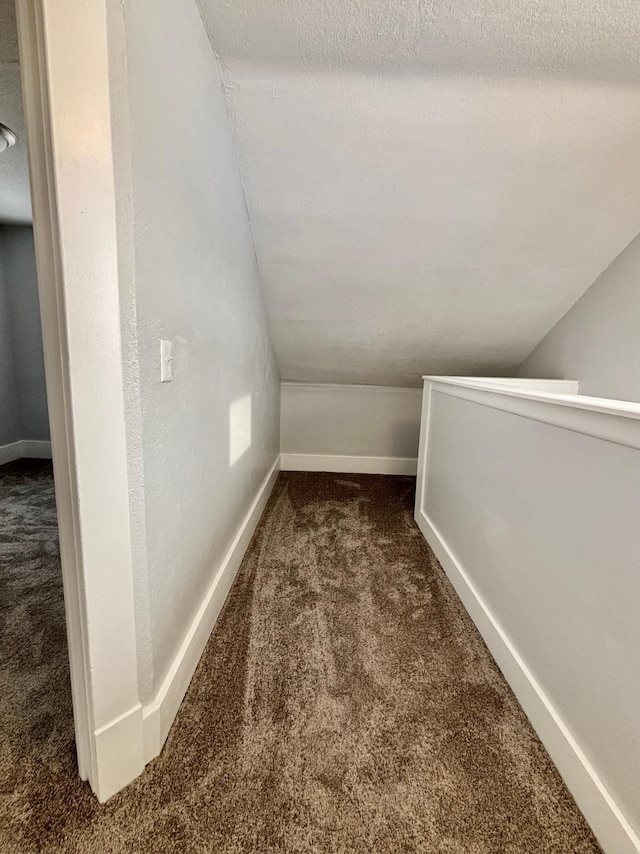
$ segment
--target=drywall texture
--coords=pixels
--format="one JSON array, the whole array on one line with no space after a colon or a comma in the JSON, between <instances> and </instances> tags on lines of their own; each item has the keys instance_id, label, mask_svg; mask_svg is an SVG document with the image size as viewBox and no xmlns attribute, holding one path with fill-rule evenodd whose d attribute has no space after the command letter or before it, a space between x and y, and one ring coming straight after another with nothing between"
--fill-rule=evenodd
<instances>
[{"instance_id":1,"label":"drywall texture","mask_svg":"<svg viewBox=\"0 0 640 854\"><path fill-rule=\"evenodd\" d=\"M42 339L33 231L30 226L6 226L0 226L0 445L23 439L49 441L49 428Z\"/></svg>"},{"instance_id":2,"label":"drywall texture","mask_svg":"<svg viewBox=\"0 0 640 854\"><path fill-rule=\"evenodd\" d=\"M640 672L637 665L640 625L636 614L640 586L637 568L640 538L636 509L640 506L640 450L434 392L431 403L425 509L428 517L563 722L636 832L640 829L640 805L638 795Z\"/></svg>"},{"instance_id":3,"label":"drywall texture","mask_svg":"<svg viewBox=\"0 0 640 854\"><path fill-rule=\"evenodd\" d=\"M279 376L270 337L248 221L218 67L194 0L181 0L160 6L153 0L139 0L124 7L129 125L116 115L115 128L130 134L140 404L141 450L144 473L144 519L149 601L136 603L142 620L149 611L153 677L146 691L157 691L224 554L279 451ZM160 338L173 342L173 382L160 383Z\"/></svg>"},{"instance_id":4,"label":"drywall texture","mask_svg":"<svg viewBox=\"0 0 640 854\"><path fill-rule=\"evenodd\" d=\"M519 375L524 377L579 378L581 394L640 402L640 234L629 245L602 274L587 292L561 319L520 366Z\"/></svg>"},{"instance_id":5,"label":"drywall texture","mask_svg":"<svg viewBox=\"0 0 640 854\"><path fill-rule=\"evenodd\" d=\"M26 139L22 98L17 34L15 0L0 0L0 122L10 128L18 137L16 144L4 152L0 158L0 222L31 223L31 205L27 162Z\"/></svg>"},{"instance_id":6,"label":"drywall texture","mask_svg":"<svg viewBox=\"0 0 640 854\"><path fill-rule=\"evenodd\" d=\"M417 458L422 391L418 389L347 385L283 383L281 387L281 452L299 454L404 458Z\"/></svg>"},{"instance_id":7,"label":"drywall texture","mask_svg":"<svg viewBox=\"0 0 640 854\"><path fill-rule=\"evenodd\" d=\"M259 262L282 376L289 381L419 385L422 373L509 375L638 231L640 116L640 63L635 45L640 33L640 20L629 3L586 5L577 0L559 4L552 0L437 3L340 0L317 2L269 0L258 5L200 0L213 42L221 56Z\"/></svg>"},{"instance_id":8,"label":"drywall texture","mask_svg":"<svg viewBox=\"0 0 640 854\"><path fill-rule=\"evenodd\" d=\"M598 4L586 9L582 0L539 0L533 5L526 0L459 0L455 3L426 3L421 0L370 0L366 4L353 0L270 0L250 6L247 0L232 3L198 0L208 20L217 25L212 31L223 58L241 58L273 66L354 68L362 72L434 74L503 74L511 76L562 76L581 79L637 84L640 79L640 57L636 48L640 37L640 22L632 0Z\"/></svg>"},{"instance_id":9,"label":"drywall texture","mask_svg":"<svg viewBox=\"0 0 640 854\"><path fill-rule=\"evenodd\" d=\"M2 249L2 236L0 230L0 447L21 440L19 404L16 382L13 345L11 331L11 319L5 259Z\"/></svg>"},{"instance_id":10,"label":"drywall texture","mask_svg":"<svg viewBox=\"0 0 640 854\"><path fill-rule=\"evenodd\" d=\"M0 230L0 246L10 312L9 321L20 421L21 439L46 441L50 438L39 300L33 229L29 226L2 226Z\"/></svg>"}]
</instances>

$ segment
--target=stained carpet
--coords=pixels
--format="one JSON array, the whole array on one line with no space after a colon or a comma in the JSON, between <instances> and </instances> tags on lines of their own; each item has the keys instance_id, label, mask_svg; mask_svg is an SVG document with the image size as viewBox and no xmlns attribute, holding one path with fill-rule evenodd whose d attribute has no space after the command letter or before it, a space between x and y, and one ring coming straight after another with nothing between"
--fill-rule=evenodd
<instances>
[{"instance_id":1,"label":"stained carpet","mask_svg":"<svg viewBox=\"0 0 640 854\"><path fill-rule=\"evenodd\" d=\"M413 521L413 479L399 477L282 473L162 754L129 788L101 807L75 775L72 726L50 467L22 462L0 469L2 627L0 852L74 852L92 854L123 852L323 852L465 854L584 854L600 849Z\"/></svg>"}]
</instances>

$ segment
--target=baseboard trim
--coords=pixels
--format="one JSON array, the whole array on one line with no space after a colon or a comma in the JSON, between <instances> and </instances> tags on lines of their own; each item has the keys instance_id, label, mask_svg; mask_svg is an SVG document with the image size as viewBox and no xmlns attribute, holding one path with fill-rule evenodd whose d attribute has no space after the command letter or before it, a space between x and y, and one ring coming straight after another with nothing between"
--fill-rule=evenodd
<instances>
[{"instance_id":1,"label":"baseboard trim","mask_svg":"<svg viewBox=\"0 0 640 854\"><path fill-rule=\"evenodd\" d=\"M411 458L341 455L328 455L281 453L281 470L286 471L297 471L376 474L399 475L416 475L417 469L417 459Z\"/></svg>"},{"instance_id":2,"label":"baseboard trim","mask_svg":"<svg viewBox=\"0 0 640 854\"><path fill-rule=\"evenodd\" d=\"M271 493L280 469L280 458L278 457L259 489L253 502L225 555L201 604L172 663L168 673L153 701L143 707L144 759L146 764L160 753L196 668L234 580L239 567Z\"/></svg>"},{"instance_id":3,"label":"baseboard trim","mask_svg":"<svg viewBox=\"0 0 640 854\"><path fill-rule=\"evenodd\" d=\"M141 704L137 703L134 707L94 733L95 747L95 770L90 776L90 784L99 801L103 803L127 785L144 770L143 741L143 717Z\"/></svg>"},{"instance_id":4,"label":"baseboard trim","mask_svg":"<svg viewBox=\"0 0 640 854\"><path fill-rule=\"evenodd\" d=\"M420 529L431 547L529 719L606 854L640 854L640 840L629 824L555 708L516 650L446 542L424 512L419 512L416 519Z\"/></svg>"},{"instance_id":5,"label":"baseboard trim","mask_svg":"<svg viewBox=\"0 0 640 854\"><path fill-rule=\"evenodd\" d=\"M22 441L17 441L15 442L0 446L0 465L19 459L23 456L22 451Z\"/></svg>"},{"instance_id":6,"label":"baseboard trim","mask_svg":"<svg viewBox=\"0 0 640 854\"><path fill-rule=\"evenodd\" d=\"M0 465L22 458L51 459L51 441L29 440L18 440L18 441L0 446Z\"/></svg>"},{"instance_id":7,"label":"baseboard trim","mask_svg":"<svg viewBox=\"0 0 640 854\"><path fill-rule=\"evenodd\" d=\"M21 440L20 444L22 452L22 456L27 458L44 459L52 459L51 441L35 440Z\"/></svg>"}]
</instances>

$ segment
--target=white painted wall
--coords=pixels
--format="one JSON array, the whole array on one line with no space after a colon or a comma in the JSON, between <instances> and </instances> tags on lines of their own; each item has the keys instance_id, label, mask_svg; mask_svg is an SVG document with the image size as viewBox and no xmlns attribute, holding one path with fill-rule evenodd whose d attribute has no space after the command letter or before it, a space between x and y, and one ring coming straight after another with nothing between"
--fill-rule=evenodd
<instances>
[{"instance_id":1,"label":"white painted wall","mask_svg":"<svg viewBox=\"0 0 640 854\"><path fill-rule=\"evenodd\" d=\"M369 457L414 460L417 456L421 398L421 389L349 385L281 383L281 451L286 455L334 457Z\"/></svg>"},{"instance_id":2,"label":"white painted wall","mask_svg":"<svg viewBox=\"0 0 640 854\"><path fill-rule=\"evenodd\" d=\"M135 410L135 393L129 403L129 454L141 453L142 470L131 460L131 471L144 481L131 484L134 501L143 501L143 518L133 526L146 539L137 561L146 561L146 583L136 586L138 626L148 623L151 674L141 675L142 701L149 701L160 687L241 523L279 452L279 375L270 338L249 225L218 68L194 0L181 0L160 6L153 0L138 0L124 5L125 54L121 56L113 29L115 147L119 151L121 276L135 275L134 307L125 310L125 351L136 338L138 379L125 364L130 383L139 383L139 414ZM160 338L173 341L173 382L160 384ZM126 225L126 181L131 179L131 228ZM136 423L142 431L138 449L134 435ZM128 98L128 114L122 114L122 100Z\"/></svg>"},{"instance_id":3,"label":"white painted wall","mask_svg":"<svg viewBox=\"0 0 640 854\"><path fill-rule=\"evenodd\" d=\"M320 470L399 474L415 474L420 426L422 390L413 388L334 384L285 383L281 383L281 439L282 465L285 470ZM558 392L576 392L578 385L565 382L516 381L532 390L539 389ZM491 381L503 386L511 384L511 379L495 379ZM471 382L485 382L472 377Z\"/></svg>"},{"instance_id":4,"label":"white painted wall","mask_svg":"<svg viewBox=\"0 0 640 854\"><path fill-rule=\"evenodd\" d=\"M18 410L20 422L20 440L50 441L42 337L33 233L31 226L1 226L0 231L0 247L9 311L9 330L12 347Z\"/></svg>"},{"instance_id":5,"label":"white painted wall","mask_svg":"<svg viewBox=\"0 0 640 854\"><path fill-rule=\"evenodd\" d=\"M640 235L638 235L607 268L585 294L558 322L520 366L518 374L523 377L579 377L581 392L588 395L634 401L640 401Z\"/></svg>"},{"instance_id":6,"label":"white painted wall","mask_svg":"<svg viewBox=\"0 0 640 854\"><path fill-rule=\"evenodd\" d=\"M416 517L570 786L605 848L614 854L636 850L627 840L624 818L638 834L640 821L637 787L640 758L640 671L638 667L640 579L637 569L640 539L636 510L640 504L640 406L606 414L594 403L594 411L572 409L567 399L546 404L523 395L498 395L471 389L434 386L430 407L425 408L420 464L425 495L418 499Z\"/></svg>"}]
</instances>

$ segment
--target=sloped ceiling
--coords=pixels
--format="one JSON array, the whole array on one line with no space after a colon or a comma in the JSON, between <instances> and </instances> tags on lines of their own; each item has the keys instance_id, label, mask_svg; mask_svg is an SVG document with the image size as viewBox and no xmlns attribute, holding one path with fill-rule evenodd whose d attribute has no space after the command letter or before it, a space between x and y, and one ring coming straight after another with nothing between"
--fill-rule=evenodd
<instances>
[{"instance_id":1,"label":"sloped ceiling","mask_svg":"<svg viewBox=\"0 0 640 854\"><path fill-rule=\"evenodd\" d=\"M31 222L31 209L21 85L14 0L0 0L0 122L14 131L18 138L17 144L0 155L0 222L25 223Z\"/></svg>"},{"instance_id":2,"label":"sloped ceiling","mask_svg":"<svg viewBox=\"0 0 640 854\"><path fill-rule=\"evenodd\" d=\"M457 0L443 3L413 0L200 0L202 16L222 65L258 259L282 376L285 380L415 385L423 373L510 373L564 313L640 230L640 15L632 0L586 3L582 0Z\"/></svg>"}]
</instances>

